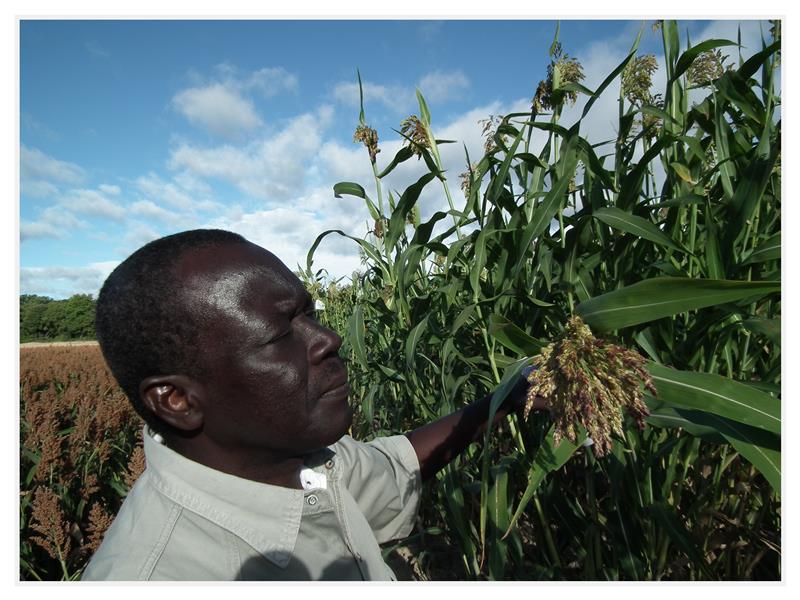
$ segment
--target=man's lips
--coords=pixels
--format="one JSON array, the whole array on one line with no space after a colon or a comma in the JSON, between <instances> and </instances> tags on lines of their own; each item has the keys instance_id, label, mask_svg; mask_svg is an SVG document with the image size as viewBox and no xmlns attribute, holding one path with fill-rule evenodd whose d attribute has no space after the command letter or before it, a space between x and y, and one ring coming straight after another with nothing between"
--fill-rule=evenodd
<instances>
[{"instance_id":1,"label":"man's lips","mask_svg":"<svg viewBox=\"0 0 800 600\"><path fill-rule=\"evenodd\" d=\"M344 395L345 396L349 396L350 388L346 371L334 378L334 380L328 385L326 389L321 395L321 397L325 397L332 396L336 397Z\"/></svg>"}]
</instances>

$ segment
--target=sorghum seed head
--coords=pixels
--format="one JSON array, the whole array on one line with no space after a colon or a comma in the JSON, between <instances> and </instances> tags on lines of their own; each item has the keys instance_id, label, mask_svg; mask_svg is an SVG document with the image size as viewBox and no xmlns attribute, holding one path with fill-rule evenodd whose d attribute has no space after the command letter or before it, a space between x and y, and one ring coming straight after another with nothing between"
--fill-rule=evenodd
<instances>
[{"instance_id":1,"label":"sorghum seed head","mask_svg":"<svg viewBox=\"0 0 800 600\"><path fill-rule=\"evenodd\" d=\"M635 352L594 337L589 328L578 316L569 319L562 337L545 347L532 363L536 368L528 375L529 389L524 413L525 419L529 415L536 397L541 396L547 399L551 417L554 423L554 444L565 437L574 443L581 427L594 441L593 449L597 456L603 456L612 450L612 435L623 436L623 411L634 419L638 427L643 428L649 411L643 401L642 386L655 395L655 388L644 366L645 360Z\"/></svg>"}]
</instances>

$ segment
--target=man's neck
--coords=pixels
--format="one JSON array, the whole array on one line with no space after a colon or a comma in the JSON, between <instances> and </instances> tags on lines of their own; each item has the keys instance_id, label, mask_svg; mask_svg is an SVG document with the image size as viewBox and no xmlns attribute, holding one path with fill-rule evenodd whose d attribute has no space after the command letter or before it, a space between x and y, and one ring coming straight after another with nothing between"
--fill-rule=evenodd
<instances>
[{"instance_id":1,"label":"man's neck","mask_svg":"<svg viewBox=\"0 0 800 600\"><path fill-rule=\"evenodd\" d=\"M186 458L212 469L245 479L287 488L302 489L299 474L305 463L302 456L278 456L268 451L257 452L239 448L235 449L223 448L201 435L189 440L181 438L170 438L165 441L166 445Z\"/></svg>"}]
</instances>

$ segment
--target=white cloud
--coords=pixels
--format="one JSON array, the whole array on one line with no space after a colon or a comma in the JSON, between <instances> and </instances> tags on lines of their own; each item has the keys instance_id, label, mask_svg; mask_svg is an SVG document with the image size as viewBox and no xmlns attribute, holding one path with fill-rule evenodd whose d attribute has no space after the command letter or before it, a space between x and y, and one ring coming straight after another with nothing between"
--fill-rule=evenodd
<instances>
[{"instance_id":1,"label":"white cloud","mask_svg":"<svg viewBox=\"0 0 800 600\"><path fill-rule=\"evenodd\" d=\"M21 195L34 198L43 198L52 196L58 193L58 188L52 183L40 180L23 180L21 183Z\"/></svg>"},{"instance_id":2,"label":"white cloud","mask_svg":"<svg viewBox=\"0 0 800 600\"><path fill-rule=\"evenodd\" d=\"M64 298L81 293L88 293L96 297L102 284L118 262L93 262L85 267L21 267L20 272L20 293L39 294L45 295L55 298Z\"/></svg>"},{"instance_id":3,"label":"white cloud","mask_svg":"<svg viewBox=\"0 0 800 600\"><path fill-rule=\"evenodd\" d=\"M165 235L179 231L187 228L185 225L174 231L170 231L166 233L161 233L149 225L139 222L132 222L123 238L125 246L121 248L117 248L117 251L126 256L148 243Z\"/></svg>"},{"instance_id":4,"label":"white cloud","mask_svg":"<svg viewBox=\"0 0 800 600\"><path fill-rule=\"evenodd\" d=\"M365 104L369 102L377 102L383 104L395 112L403 112L415 104L415 95L413 90L407 87L395 85L387 86L362 81L363 96ZM359 106L359 87L357 83L347 82L340 82L335 85L332 94L337 101L353 106Z\"/></svg>"},{"instance_id":5,"label":"white cloud","mask_svg":"<svg viewBox=\"0 0 800 600\"><path fill-rule=\"evenodd\" d=\"M241 214L235 219L221 218L213 220L207 226L236 232L273 253L291 269L305 268L308 251L318 235L329 229L341 229L351 234L360 228L361 221L356 211L331 210L331 214L323 215L297 208L276 208ZM326 268L334 276L349 275L360 266L356 243L333 234L324 240L315 256L314 269ZM324 190L316 190L311 194L315 199L307 198L302 204L323 206L324 199L327 194ZM329 199L328 206L334 208Z\"/></svg>"},{"instance_id":6,"label":"white cloud","mask_svg":"<svg viewBox=\"0 0 800 600\"><path fill-rule=\"evenodd\" d=\"M84 171L77 164L58 160L36 149L28 148L22 145L20 155L20 169L22 178L40 179L68 183L78 183L84 179Z\"/></svg>"},{"instance_id":7,"label":"white cloud","mask_svg":"<svg viewBox=\"0 0 800 600\"><path fill-rule=\"evenodd\" d=\"M218 83L203 87L191 88L176 94L173 99L173 104L189 121L206 129L216 135L227 138L234 138L244 133L250 132L261 125L261 120L258 116L251 101L243 97L235 90Z\"/></svg>"},{"instance_id":8,"label":"white cloud","mask_svg":"<svg viewBox=\"0 0 800 600\"><path fill-rule=\"evenodd\" d=\"M416 97L415 87L419 88L428 103L433 104L459 97L462 92L469 87L469 80L461 70L451 72L433 71L423 76L415 86L405 86L396 84L384 85L362 80L362 87L364 103L374 102L382 104L397 113L410 112L415 111L418 105ZM350 106L358 106L360 97L358 82L338 82L334 87L332 94L335 100Z\"/></svg>"},{"instance_id":9,"label":"white cloud","mask_svg":"<svg viewBox=\"0 0 800 600\"><path fill-rule=\"evenodd\" d=\"M315 113L307 113L290 120L285 127L273 135L240 147L228 144L209 148L200 148L183 142L171 152L169 168L185 171L197 177L211 178L229 182L251 197L269 200L284 200L296 196L307 183L309 170L322 144L322 133L331 121L333 114L331 107L323 106Z\"/></svg>"},{"instance_id":10,"label":"white cloud","mask_svg":"<svg viewBox=\"0 0 800 600\"><path fill-rule=\"evenodd\" d=\"M24 242L31 239L56 238L56 239L65 237L64 229L60 229L49 223L43 222L20 221L20 242Z\"/></svg>"},{"instance_id":11,"label":"white cloud","mask_svg":"<svg viewBox=\"0 0 800 600\"><path fill-rule=\"evenodd\" d=\"M115 185L102 184L97 188L104 194L116 196L120 195L121 191L119 187Z\"/></svg>"},{"instance_id":12,"label":"white cloud","mask_svg":"<svg viewBox=\"0 0 800 600\"><path fill-rule=\"evenodd\" d=\"M469 80L461 71L457 71L450 73L436 71L426 75L422 78L417 86L425 98L427 102L434 103L443 101L459 97L462 91L469 87Z\"/></svg>"},{"instance_id":13,"label":"white cloud","mask_svg":"<svg viewBox=\"0 0 800 600\"><path fill-rule=\"evenodd\" d=\"M111 57L111 54L97 43L98 42L92 41L88 41L84 43L84 48L93 56L106 59Z\"/></svg>"},{"instance_id":14,"label":"white cloud","mask_svg":"<svg viewBox=\"0 0 800 600\"><path fill-rule=\"evenodd\" d=\"M88 223L80 220L69 211L60 206L50 206L43 210L36 221L20 221L20 243L33 239L41 239L45 238L62 239L67 238L74 230L88 227Z\"/></svg>"},{"instance_id":15,"label":"white cloud","mask_svg":"<svg viewBox=\"0 0 800 600\"><path fill-rule=\"evenodd\" d=\"M148 201L157 206L165 204L180 211L183 216L198 211L220 210L220 205L210 199L211 189L206 183L189 173L179 173L169 181L164 181L157 173L149 172L148 174L137 178L135 184L137 191L144 196L144 200Z\"/></svg>"},{"instance_id":16,"label":"white cloud","mask_svg":"<svg viewBox=\"0 0 800 600\"><path fill-rule=\"evenodd\" d=\"M22 181L36 182L41 181L56 183L76 184L82 182L85 176L84 170L76 164L56 159L35 148L29 148L22 145L20 151L20 177Z\"/></svg>"},{"instance_id":17,"label":"white cloud","mask_svg":"<svg viewBox=\"0 0 800 600\"><path fill-rule=\"evenodd\" d=\"M130 205L129 209L131 213L137 216L164 221L173 221L177 220L177 214L166 210L149 200L141 200Z\"/></svg>"},{"instance_id":18,"label":"white cloud","mask_svg":"<svg viewBox=\"0 0 800 600\"><path fill-rule=\"evenodd\" d=\"M274 67L272 68L263 68L254 72L242 82L242 86L247 90L253 89L258 91L265 97L272 97L284 91L296 91L298 87L298 80L296 76L288 72L283 67Z\"/></svg>"},{"instance_id":19,"label":"white cloud","mask_svg":"<svg viewBox=\"0 0 800 600\"><path fill-rule=\"evenodd\" d=\"M58 201L60 205L72 211L90 216L109 219L120 222L125 220L126 212L124 208L108 199L103 192L98 190L86 189L72 189Z\"/></svg>"}]
</instances>

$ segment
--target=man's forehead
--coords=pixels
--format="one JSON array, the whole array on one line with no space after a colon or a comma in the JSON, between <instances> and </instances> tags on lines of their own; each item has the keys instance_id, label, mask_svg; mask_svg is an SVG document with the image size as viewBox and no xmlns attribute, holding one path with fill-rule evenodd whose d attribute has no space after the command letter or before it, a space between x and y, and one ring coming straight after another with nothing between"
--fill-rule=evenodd
<instances>
[{"instance_id":1,"label":"man's forehead","mask_svg":"<svg viewBox=\"0 0 800 600\"><path fill-rule=\"evenodd\" d=\"M272 304L292 301L306 292L302 282L272 253L254 244L247 242L194 249L186 252L177 263L175 271L185 292L194 300L203 300L226 312L237 312L253 302L268 301Z\"/></svg>"}]
</instances>

